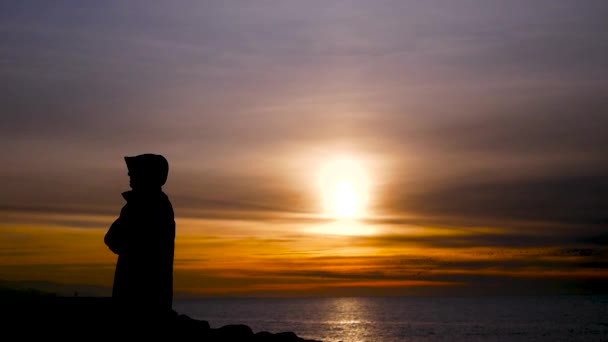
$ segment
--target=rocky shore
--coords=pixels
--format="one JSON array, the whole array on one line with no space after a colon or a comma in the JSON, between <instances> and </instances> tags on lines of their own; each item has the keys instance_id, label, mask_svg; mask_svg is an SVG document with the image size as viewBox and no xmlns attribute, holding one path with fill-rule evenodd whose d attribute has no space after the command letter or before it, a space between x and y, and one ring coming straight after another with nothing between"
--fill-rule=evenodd
<instances>
[{"instance_id":1,"label":"rocky shore","mask_svg":"<svg viewBox=\"0 0 608 342\"><path fill-rule=\"evenodd\" d=\"M119 314L113 306L110 298L82 297L30 296L2 297L1 319L4 335L13 333L21 339L39 338L69 340L123 340L135 338L137 340L150 339L155 341L159 338L175 341L188 341L213 342L217 341L286 342L318 342L318 341L302 339L292 332L253 332L249 326L238 324L212 328L208 322L194 319L176 312L166 319L151 322L141 317L131 317L121 320L115 319Z\"/></svg>"}]
</instances>

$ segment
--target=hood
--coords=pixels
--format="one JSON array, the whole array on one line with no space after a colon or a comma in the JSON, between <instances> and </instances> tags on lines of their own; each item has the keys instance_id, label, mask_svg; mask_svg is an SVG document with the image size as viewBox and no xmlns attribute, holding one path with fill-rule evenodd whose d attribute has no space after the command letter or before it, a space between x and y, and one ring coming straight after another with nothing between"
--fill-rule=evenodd
<instances>
[{"instance_id":1,"label":"hood","mask_svg":"<svg viewBox=\"0 0 608 342\"><path fill-rule=\"evenodd\" d=\"M161 155L148 153L135 156L128 156L124 157L129 173L133 176L145 179L151 186L162 186L166 183L168 175L169 167L167 160Z\"/></svg>"}]
</instances>

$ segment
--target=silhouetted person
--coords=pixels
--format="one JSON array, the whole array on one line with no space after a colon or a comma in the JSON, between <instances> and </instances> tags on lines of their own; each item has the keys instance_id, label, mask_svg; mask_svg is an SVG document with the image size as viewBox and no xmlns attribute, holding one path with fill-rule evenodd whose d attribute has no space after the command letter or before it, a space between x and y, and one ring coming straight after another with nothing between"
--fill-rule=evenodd
<instances>
[{"instance_id":1,"label":"silhouetted person","mask_svg":"<svg viewBox=\"0 0 608 342\"><path fill-rule=\"evenodd\" d=\"M173 283L173 268L175 229L174 214L170 200L162 190L168 175L168 162L162 155L144 154L133 157L125 157L132 190L122 194L127 203L122 209L119 217L110 227L104 239L106 244L118 257L114 278L112 296L119 308L119 312L124 318L137 319L143 317L163 317L172 311Z\"/></svg>"}]
</instances>

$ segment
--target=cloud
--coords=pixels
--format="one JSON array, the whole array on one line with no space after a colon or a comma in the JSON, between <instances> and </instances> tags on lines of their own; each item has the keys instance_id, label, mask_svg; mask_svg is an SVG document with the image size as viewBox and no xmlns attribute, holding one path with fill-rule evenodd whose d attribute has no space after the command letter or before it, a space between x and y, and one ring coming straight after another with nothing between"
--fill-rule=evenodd
<instances>
[{"instance_id":1,"label":"cloud","mask_svg":"<svg viewBox=\"0 0 608 342\"><path fill-rule=\"evenodd\" d=\"M431 216L435 214L448 216L497 219L518 221L543 222L559 224L570 224L579 226L600 226L606 211L605 199L608 194L608 177L593 175L556 176L542 175L521 179L509 180L499 180L485 179L481 176L437 188L411 198L403 202L402 207Z\"/></svg>"}]
</instances>

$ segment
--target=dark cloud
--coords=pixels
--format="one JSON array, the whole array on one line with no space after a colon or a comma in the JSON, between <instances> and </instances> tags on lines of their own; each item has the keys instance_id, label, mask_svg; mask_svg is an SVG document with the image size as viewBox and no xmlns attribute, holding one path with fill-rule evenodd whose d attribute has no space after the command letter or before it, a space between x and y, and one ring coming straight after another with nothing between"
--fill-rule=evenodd
<instances>
[{"instance_id":1,"label":"dark cloud","mask_svg":"<svg viewBox=\"0 0 608 342\"><path fill-rule=\"evenodd\" d=\"M580 225L600 225L608 210L606 199L608 195L608 177L593 174L588 176L582 175L577 175L557 177L546 176L542 178L535 177L526 179L506 180L484 180L482 176L464 180L459 184L452 184L432 190L414 197L404 202L402 206L411 210L431 216L435 214L458 217L484 217L492 219L550 222L557 224L563 223Z\"/></svg>"},{"instance_id":2,"label":"dark cloud","mask_svg":"<svg viewBox=\"0 0 608 342\"><path fill-rule=\"evenodd\" d=\"M506 248L547 247L575 244L579 243L582 234L589 235L590 233L584 233L573 231L546 231L538 233L521 231L522 232L489 233L473 232L461 234L465 229L458 230L454 229L455 234L443 235L432 234L432 231L424 235L385 235L363 238L358 242L368 245L384 245L388 246L395 245L425 246L429 247L448 248L481 247L502 247Z\"/></svg>"},{"instance_id":3,"label":"dark cloud","mask_svg":"<svg viewBox=\"0 0 608 342\"><path fill-rule=\"evenodd\" d=\"M581 240L581 242L586 243L594 244L597 245L604 246L608 245L608 233L604 232L603 232L599 234L591 237L586 238ZM604 220L603 224L606 225L606 220Z\"/></svg>"}]
</instances>

